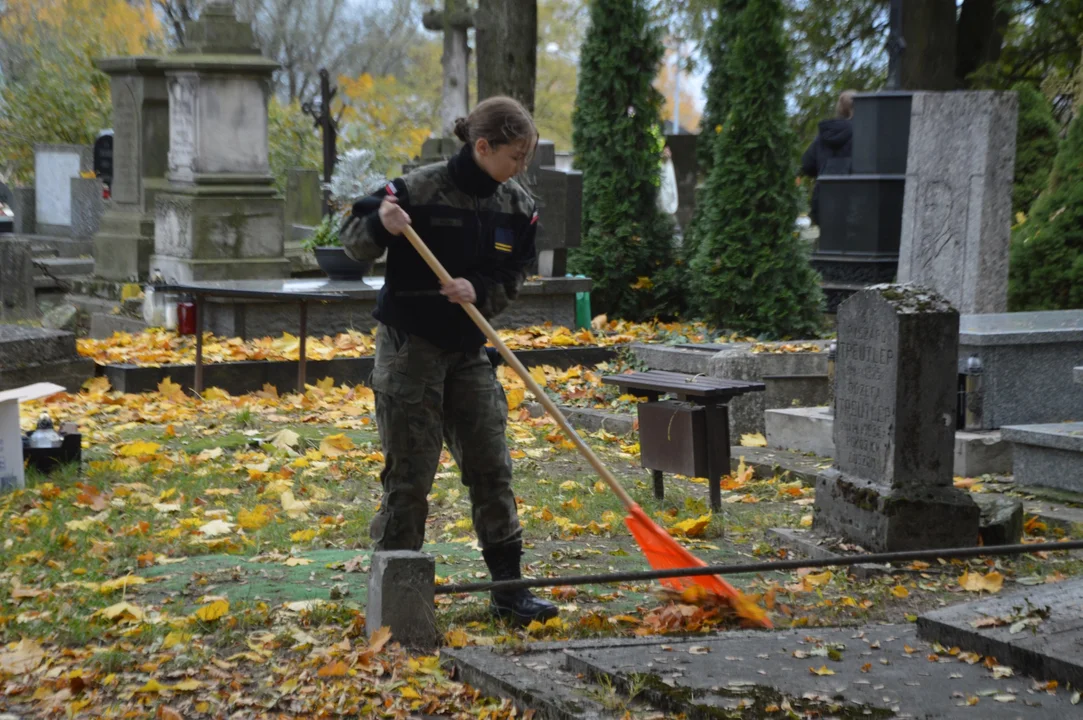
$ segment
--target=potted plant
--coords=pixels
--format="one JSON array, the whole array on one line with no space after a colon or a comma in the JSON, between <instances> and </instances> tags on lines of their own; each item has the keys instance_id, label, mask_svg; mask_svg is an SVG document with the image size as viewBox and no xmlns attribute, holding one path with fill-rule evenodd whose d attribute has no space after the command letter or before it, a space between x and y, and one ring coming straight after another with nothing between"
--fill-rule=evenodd
<instances>
[{"instance_id":1,"label":"potted plant","mask_svg":"<svg viewBox=\"0 0 1083 720\"><path fill-rule=\"evenodd\" d=\"M311 235L302 242L302 248L313 253L320 268L333 280L361 280L370 269L371 263L357 261L347 255L340 240L340 229L348 217L355 199L370 194L386 181L372 170L373 154L370 150L355 149L346 151L336 165L336 169L328 188L330 192L330 211L322 220Z\"/></svg>"}]
</instances>

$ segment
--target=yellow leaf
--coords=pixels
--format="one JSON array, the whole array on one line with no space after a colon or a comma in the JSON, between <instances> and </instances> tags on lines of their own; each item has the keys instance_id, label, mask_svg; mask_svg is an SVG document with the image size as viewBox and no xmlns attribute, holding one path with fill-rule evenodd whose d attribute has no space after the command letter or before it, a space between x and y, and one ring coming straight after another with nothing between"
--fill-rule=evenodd
<instances>
[{"instance_id":1,"label":"yellow leaf","mask_svg":"<svg viewBox=\"0 0 1083 720\"><path fill-rule=\"evenodd\" d=\"M807 514L802 516L800 520L800 526L804 528L808 528L812 526L813 522L813 514Z\"/></svg>"},{"instance_id":2,"label":"yellow leaf","mask_svg":"<svg viewBox=\"0 0 1083 720\"><path fill-rule=\"evenodd\" d=\"M356 447L351 439L344 434L341 433L324 438L320 446L320 451L328 457L338 457L343 455L352 450Z\"/></svg>"},{"instance_id":3,"label":"yellow leaf","mask_svg":"<svg viewBox=\"0 0 1083 720\"><path fill-rule=\"evenodd\" d=\"M896 597L901 599L909 596L909 591L904 587L900 585L896 585L892 590L892 594Z\"/></svg>"},{"instance_id":4,"label":"yellow leaf","mask_svg":"<svg viewBox=\"0 0 1083 720\"><path fill-rule=\"evenodd\" d=\"M547 380L543 367L537 366L530 369L529 373L531 377L540 387L545 388L547 385Z\"/></svg>"},{"instance_id":5,"label":"yellow leaf","mask_svg":"<svg viewBox=\"0 0 1083 720\"><path fill-rule=\"evenodd\" d=\"M829 570L818 574L810 574L805 576L802 581L806 586L813 587L821 586L827 584L833 577L833 572Z\"/></svg>"},{"instance_id":6,"label":"yellow leaf","mask_svg":"<svg viewBox=\"0 0 1083 720\"><path fill-rule=\"evenodd\" d=\"M297 501L290 489L281 494L280 499L282 507L287 513L289 517L295 519L304 517L311 504L309 501Z\"/></svg>"},{"instance_id":7,"label":"yellow leaf","mask_svg":"<svg viewBox=\"0 0 1083 720\"><path fill-rule=\"evenodd\" d=\"M646 276L638 276L636 282L630 285L631 289L636 290L651 290L654 286L653 280Z\"/></svg>"},{"instance_id":8,"label":"yellow leaf","mask_svg":"<svg viewBox=\"0 0 1083 720\"><path fill-rule=\"evenodd\" d=\"M290 536L291 541L296 542L307 542L312 540L317 536L317 531L313 529L307 529L294 532Z\"/></svg>"},{"instance_id":9,"label":"yellow leaf","mask_svg":"<svg viewBox=\"0 0 1083 720\"><path fill-rule=\"evenodd\" d=\"M134 622L139 622L143 620L144 614L143 610L137 606L127 602L121 602L96 612L92 615L102 617L108 620L126 620Z\"/></svg>"},{"instance_id":10,"label":"yellow leaf","mask_svg":"<svg viewBox=\"0 0 1083 720\"><path fill-rule=\"evenodd\" d=\"M331 377L326 377L316 383L317 388L326 392L329 392L334 389L334 379Z\"/></svg>"},{"instance_id":11,"label":"yellow leaf","mask_svg":"<svg viewBox=\"0 0 1083 720\"><path fill-rule=\"evenodd\" d=\"M460 629L455 629L448 631L445 635L445 644L453 648L459 648L466 647L469 642L469 635L464 631Z\"/></svg>"},{"instance_id":12,"label":"yellow leaf","mask_svg":"<svg viewBox=\"0 0 1083 720\"><path fill-rule=\"evenodd\" d=\"M992 571L983 577L980 573L966 571L959 579L960 586L965 590L972 592L977 592L986 591L992 593L997 593L1002 589L1003 583L1003 577L998 571Z\"/></svg>"},{"instance_id":13,"label":"yellow leaf","mask_svg":"<svg viewBox=\"0 0 1083 720\"><path fill-rule=\"evenodd\" d=\"M258 530L264 527L270 522L271 518L270 507L263 505L259 505L251 510L245 509L240 510L237 515L237 522L238 526L245 530L250 531Z\"/></svg>"},{"instance_id":14,"label":"yellow leaf","mask_svg":"<svg viewBox=\"0 0 1083 720\"><path fill-rule=\"evenodd\" d=\"M809 667L810 673L820 676L828 676L833 675L836 673L825 665L818 669L816 669Z\"/></svg>"},{"instance_id":15,"label":"yellow leaf","mask_svg":"<svg viewBox=\"0 0 1083 720\"><path fill-rule=\"evenodd\" d=\"M0 673L9 673L16 676L31 672L39 666L46 656L45 650L38 644L36 640L24 638L10 650L3 650L4 645L0 645Z\"/></svg>"},{"instance_id":16,"label":"yellow leaf","mask_svg":"<svg viewBox=\"0 0 1083 720\"><path fill-rule=\"evenodd\" d=\"M164 398L176 400L185 398L184 397L183 389L177 384L172 382L170 377L166 377L158 386L158 391Z\"/></svg>"},{"instance_id":17,"label":"yellow leaf","mask_svg":"<svg viewBox=\"0 0 1083 720\"><path fill-rule=\"evenodd\" d=\"M229 610L229 602L225 600L217 600L198 609L193 615L204 622L212 622L226 615Z\"/></svg>"},{"instance_id":18,"label":"yellow leaf","mask_svg":"<svg viewBox=\"0 0 1083 720\"><path fill-rule=\"evenodd\" d=\"M118 590L122 590L127 588L147 584L146 578L139 576L128 575L123 577L114 579L103 583L99 586L99 591L104 594L108 594Z\"/></svg>"},{"instance_id":19,"label":"yellow leaf","mask_svg":"<svg viewBox=\"0 0 1083 720\"><path fill-rule=\"evenodd\" d=\"M400 689L400 693L403 698L413 700L422 699L419 693L411 687L405 686Z\"/></svg>"},{"instance_id":20,"label":"yellow leaf","mask_svg":"<svg viewBox=\"0 0 1083 720\"><path fill-rule=\"evenodd\" d=\"M761 433L757 432L755 433L742 434L741 439L741 446L746 447L767 447L767 442L765 436Z\"/></svg>"},{"instance_id":21,"label":"yellow leaf","mask_svg":"<svg viewBox=\"0 0 1083 720\"><path fill-rule=\"evenodd\" d=\"M580 487L578 483L572 480L569 480L562 483L558 488L562 491L573 491L579 489Z\"/></svg>"},{"instance_id":22,"label":"yellow leaf","mask_svg":"<svg viewBox=\"0 0 1083 720\"><path fill-rule=\"evenodd\" d=\"M118 451L118 454L124 457L142 457L156 454L161 447L159 444L145 441L137 441L121 447Z\"/></svg>"},{"instance_id":23,"label":"yellow leaf","mask_svg":"<svg viewBox=\"0 0 1083 720\"><path fill-rule=\"evenodd\" d=\"M176 683L173 687L174 691L189 692L197 690L203 686L203 683L194 679L187 679Z\"/></svg>"},{"instance_id":24,"label":"yellow leaf","mask_svg":"<svg viewBox=\"0 0 1083 720\"><path fill-rule=\"evenodd\" d=\"M712 516L710 512L697 518L681 521L668 528L669 533L674 536L697 537L702 534L710 522Z\"/></svg>"},{"instance_id":25,"label":"yellow leaf","mask_svg":"<svg viewBox=\"0 0 1083 720\"><path fill-rule=\"evenodd\" d=\"M593 488L595 493L603 493L608 489L608 485L602 480L597 480Z\"/></svg>"},{"instance_id":26,"label":"yellow leaf","mask_svg":"<svg viewBox=\"0 0 1083 720\"><path fill-rule=\"evenodd\" d=\"M289 567L304 566L312 563L312 560L308 558L288 558L284 564Z\"/></svg>"},{"instance_id":27,"label":"yellow leaf","mask_svg":"<svg viewBox=\"0 0 1083 720\"><path fill-rule=\"evenodd\" d=\"M515 410L520 407L525 397L525 389L521 387L514 387L506 390L506 394L509 411Z\"/></svg>"},{"instance_id":28,"label":"yellow leaf","mask_svg":"<svg viewBox=\"0 0 1083 720\"><path fill-rule=\"evenodd\" d=\"M157 680L152 678L143 686L135 691L135 693L158 693L173 689L169 686L160 684Z\"/></svg>"},{"instance_id":29,"label":"yellow leaf","mask_svg":"<svg viewBox=\"0 0 1083 720\"><path fill-rule=\"evenodd\" d=\"M162 648L168 650L185 643L191 638L191 634L178 631L171 631L163 640Z\"/></svg>"},{"instance_id":30,"label":"yellow leaf","mask_svg":"<svg viewBox=\"0 0 1083 720\"><path fill-rule=\"evenodd\" d=\"M291 449L298 446L300 441L299 434L289 429L282 429L267 439L275 447L284 450Z\"/></svg>"},{"instance_id":31,"label":"yellow leaf","mask_svg":"<svg viewBox=\"0 0 1083 720\"><path fill-rule=\"evenodd\" d=\"M232 399L231 395L226 391L216 387L213 387L206 390L203 394L204 400L213 401L228 400Z\"/></svg>"},{"instance_id":32,"label":"yellow leaf","mask_svg":"<svg viewBox=\"0 0 1083 720\"><path fill-rule=\"evenodd\" d=\"M121 301L136 300L143 297L143 291L138 283L126 283L122 286Z\"/></svg>"}]
</instances>

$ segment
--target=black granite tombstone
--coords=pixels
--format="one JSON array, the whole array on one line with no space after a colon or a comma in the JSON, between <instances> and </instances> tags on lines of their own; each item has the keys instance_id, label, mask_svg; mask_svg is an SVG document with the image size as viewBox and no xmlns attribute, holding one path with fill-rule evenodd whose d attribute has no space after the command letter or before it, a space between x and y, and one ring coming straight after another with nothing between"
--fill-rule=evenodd
<instances>
[{"instance_id":1,"label":"black granite tombstone","mask_svg":"<svg viewBox=\"0 0 1083 720\"><path fill-rule=\"evenodd\" d=\"M113 175L113 157L114 135L112 130L107 130L100 135L93 146L93 168L96 176L107 186L111 186Z\"/></svg>"}]
</instances>

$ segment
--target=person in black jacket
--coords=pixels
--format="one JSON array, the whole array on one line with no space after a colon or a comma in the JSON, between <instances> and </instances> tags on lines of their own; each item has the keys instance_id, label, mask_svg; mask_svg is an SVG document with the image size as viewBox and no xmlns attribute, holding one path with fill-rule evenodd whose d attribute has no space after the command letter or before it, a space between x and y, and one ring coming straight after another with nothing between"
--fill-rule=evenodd
<instances>
[{"instance_id":1,"label":"person in black jacket","mask_svg":"<svg viewBox=\"0 0 1083 720\"><path fill-rule=\"evenodd\" d=\"M841 93L836 106L836 117L819 123L819 132L802 157L800 174L815 179L824 174L849 174L852 151L852 123L854 90L848 90ZM814 224L819 225L819 184L817 183L812 192L809 217Z\"/></svg>"},{"instance_id":2,"label":"person in black jacket","mask_svg":"<svg viewBox=\"0 0 1083 720\"><path fill-rule=\"evenodd\" d=\"M468 118L457 120L454 130L465 146L451 160L419 168L358 202L340 235L347 254L358 260L373 260L387 252L386 275L374 315L379 322L371 386L375 393L377 423L386 463L382 473L383 501L369 529L377 550L420 550L424 541L429 496L445 441L459 467L471 501L473 525L493 581L521 578L522 534L512 484L512 462L505 438L508 410L506 397L484 348L485 338L460 305L471 302L489 319L514 302L535 258L535 234L538 218L533 197L512 178L526 167L539 137L530 114L516 100L498 96L479 103ZM491 593L494 613L520 624L556 617L557 607L525 590ZM413 226L454 279L444 286L402 234L407 225Z\"/></svg>"}]
</instances>

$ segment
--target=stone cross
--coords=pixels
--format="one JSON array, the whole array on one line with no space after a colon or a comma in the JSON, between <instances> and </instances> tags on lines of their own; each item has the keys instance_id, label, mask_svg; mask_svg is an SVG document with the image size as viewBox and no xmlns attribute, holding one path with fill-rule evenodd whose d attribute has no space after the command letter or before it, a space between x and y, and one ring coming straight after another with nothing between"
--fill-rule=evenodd
<instances>
[{"instance_id":1,"label":"stone cross","mask_svg":"<svg viewBox=\"0 0 1083 720\"><path fill-rule=\"evenodd\" d=\"M426 29L444 33L444 48L441 60L443 71L443 82L441 104L441 136L452 138L455 119L469 114L469 86L468 63L469 59L468 30L474 26L473 11L469 6L468 0L445 0L444 11L430 10L423 15L423 24Z\"/></svg>"},{"instance_id":2,"label":"stone cross","mask_svg":"<svg viewBox=\"0 0 1083 720\"><path fill-rule=\"evenodd\" d=\"M817 482L814 528L837 533L873 552L965 546L976 544L979 534L979 510L967 492L953 487L954 434L956 429L959 314L944 297L913 285L875 285L854 295L839 307L834 424L835 466L821 474Z\"/></svg>"}]
</instances>

